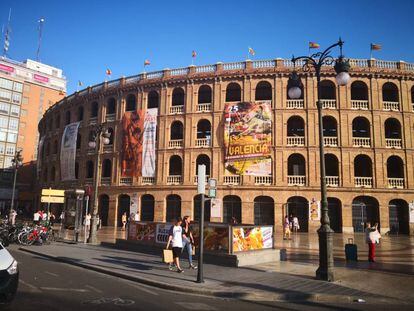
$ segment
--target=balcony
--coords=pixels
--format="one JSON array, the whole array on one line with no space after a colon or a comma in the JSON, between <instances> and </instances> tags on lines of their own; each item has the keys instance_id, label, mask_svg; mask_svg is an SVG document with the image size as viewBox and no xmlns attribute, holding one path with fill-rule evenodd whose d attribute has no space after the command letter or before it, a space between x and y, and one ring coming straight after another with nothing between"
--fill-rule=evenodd
<instances>
[{"instance_id":1,"label":"balcony","mask_svg":"<svg viewBox=\"0 0 414 311\"><path fill-rule=\"evenodd\" d=\"M198 182L198 175L195 175L194 178L194 184L197 184ZM209 175L206 175L205 178L205 182L208 183L209 177Z\"/></svg>"},{"instance_id":2,"label":"balcony","mask_svg":"<svg viewBox=\"0 0 414 311\"><path fill-rule=\"evenodd\" d=\"M133 181L133 178L131 177L121 177L120 180L120 185L132 185Z\"/></svg>"},{"instance_id":3,"label":"balcony","mask_svg":"<svg viewBox=\"0 0 414 311\"><path fill-rule=\"evenodd\" d=\"M180 175L169 175L171 176L167 176L167 184L172 185L180 185L182 182L182 176Z\"/></svg>"},{"instance_id":4,"label":"balcony","mask_svg":"<svg viewBox=\"0 0 414 311\"><path fill-rule=\"evenodd\" d=\"M286 103L287 108L290 109L303 109L304 107L304 100L302 99L288 99Z\"/></svg>"},{"instance_id":5,"label":"balcony","mask_svg":"<svg viewBox=\"0 0 414 311\"><path fill-rule=\"evenodd\" d=\"M366 110L370 109L369 108L369 104L368 100L351 100L351 109Z\"/></svg>"},{"instance_id":6,"label":"balcony","mask_svg":"<svg viewBox=\"0 0 414 311\"><path fill-rule=\"evenodd\" d=\"M326 176L325 178L325 182L327 187L339 187L339 176Z\"/></svg>"},{"instance_id":7,"label":"balcony","mask_svg":"<svg viewBox=\"0 0 414 311\"><path fill-rule=\"evenodd\" d=\"M143 185L151 185L155 184L156 180L156 178L154 177L140 177L140 184Z\"/></svg>"},{"instance_id":8,"label":"balcony","mask_svg":"<svg viewBox=\"0 0 414 311\"><path fill-rule=\"evenodd\" d=\"M210 147L211 141L211 139L209 138L197 138L195 142L196 147Z\"/></svg>"},{"instance_id":9,"label":"balcony","mask_svg":"<svg viewBox=\"0 0 414 311\"><path fill-rule=\"evenodd\" d=\"M324 146L333 147L337 147L338 145L338 138L336 137L323 137L324 142Z\"/></svg>"},{"instance_id":10,"label":"balcony","mask_svg":"<svg viewBox=\"0 0 414 311\"><path fill-rule=\"evenodd\" d=\"M240 185L241 183L241 179L240 175L227 175L229 176L224 176L223 184L226 185Z\"/></svg>"},{"instance_id":11,"label":"balcony","mask_svg":"<svg viewBox=\"0 0 414 311\"><path fill-rule=\"evenodd\" d=\"M254 181L255 185L272 185L273 181L273 180L272 176L254 176Z\"/></svg>"},{"instance_id":12,"label":"balcony","mask_svg":"<svg viewBox=\"0 0 414 311\"><path fill-rule=\"evenodd\" d=\"M373 177L359 177L355 176L354 179L354 183L355 187L359 187L372 188L373 184Z\"/></svg>"},{"instance_id":13,"label":"balcony","mask_svg":"<svg viewBox=\"0 0 414 311\"><path fill-rule=\"evenodd\" d=\"M210 112L211 110L211 103L205 103L201 104L197 104L197 112Z\"/></svg>"},{"instance_id":14,"label":"balcony","mask_svg":"<svg viewBox=\"0 0 414 311\"><path fill-rule=\"evenodd\" d=\"M321 99L320 102L321 100L322 108L325 109L336 109L336 99Z\"/></svg>"},{"instance_id":15,"label":"balcony","mask_svg":"<svg viewBox=\"0 0 414 311\"><path fill-rule=\"evenodd\" d=\"M183 146L183 139L177 139L175 140L170 140L168 146L168 148L172 149L177 148L182 148Z\"/></svg>"},{"instance_id":16,"label":"balcony","mask_svg":"<svg viewBox=\"0 0 414 311\"><path fill-rule=\"evenodd\" d=\"M89 125L93 125L97 124L97 117L90 117L89 120Z\"/></svg>"},{"instance_id":17,"label":"balcony","mask_svg":"<svg viewBox=\"0 0 414 311\"><path fill-rule=\"evenodd\" d=\"M388 178L388 188L392 188L403 189L404 187L404 178Z\"/></svg>"},{"instance_id":18,"label":"balcony","mask_svg":"<svg viewBox=\"0 0 414 311\"><path fill-rule=\"evenodd\" d=\"M181 106L171 106L170 109L170 114L182 114L184 111L184 105L179 105Z\"/></svg>"},{"instance_id":19,"label":"balcony","mask_svg":"<svg viewBox=\"0 0 414 311\"><path fill-rule=\"evenodd\" d=\"M289 176L288 177L288 186L305 186L306 184L306 176L298 175L291 175Z\"/></svg>"},{"instance_id":20,"label":"balcony","mask_svg":"<svg viewBox=\"0 0 414 311\"><path fill-rule=\"evenodd\" d=\"M111 177L102 177L101 180L101 185L104 186L110 186L111 184Z\"/></svg>"},{"instance_id":21,"label":"balcony","mask_svg":"<svg viewBox=\"0 0 414 311\"><path fill-rule=\"evenodd\" d=\"M305 144L305 137L301 136L288 136L287 139L287 145L290 146L304 146Z\"/></svg>"},{"instance_id":22,"label":"balcony","mask_svg":"<svg viewBox=\"0 0 414 311\"><path fill-rule=\"evenodd\" d=\"M399 111L399 102L393 102L387 101L383 101L383 110L392 111Z\"/></svg>"},{"instance_id":23,"label":"balcony","mask_svg":"<svg viewBox=\"0 0 414 311\"><path fill-rule=\"evenodd\" d=\"M103 145L103 152L113 152L113 144L109 145Z\"/></svg>"},{"instance_id":24,"label":"balcony","mask_svg":"<svg viewBox=\"0 0 414 311\"><path fill-rule=\"evenodd\" d=\"M371 147L371 141L370 137L353 137L353 147L367 147L367 148Z\"/></svg>"},{"instance_id":25,"label":"balcony","mask_svg":"<svg viewBox=\"0 0 414 311\"><path fill-rule=\"evenodd\" d=\"M116 117L116 114L107 114L105 120L107 122L111 122L115 121Z\"/></svg>"},{"instance_id":26,"label":"balcony","mask_svg":"<svg viewBox=\"0 0 414 311\"><path fill-rule=\"evenodd\" d=\"M386 142L386 148L392 148L401 149L402 147L402 139L399 138L397 139L386 138L385 140Z\"/></svg>"}]
</instances>

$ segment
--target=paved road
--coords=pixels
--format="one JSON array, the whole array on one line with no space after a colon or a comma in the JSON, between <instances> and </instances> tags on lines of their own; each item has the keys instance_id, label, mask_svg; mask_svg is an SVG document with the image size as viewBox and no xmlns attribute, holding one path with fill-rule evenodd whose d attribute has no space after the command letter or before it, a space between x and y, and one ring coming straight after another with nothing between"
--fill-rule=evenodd
<instances>
[{"instance_id":1,"label":"paved road","mask_svg":"<svg viewBox=\"0 0 414 311\"><path fill-rule=\"evenodd\" d=\"M339 306L334 306L323 303L311 303L301 304L273 302L245 302L236 300L215 298L196 295L180 294L176 292L150 287L94 272L19 251L13 246L11 250L14 257L20 262L20 283L18 293L14 302L6 309L11 310L57 310L61 311L68 310L167 310L239 310L315 310L380 310L385 306L377 306L370 304L350 304ZM387 309L410 310L409 306L387 306Z\"/></svg>"}]
</instances>

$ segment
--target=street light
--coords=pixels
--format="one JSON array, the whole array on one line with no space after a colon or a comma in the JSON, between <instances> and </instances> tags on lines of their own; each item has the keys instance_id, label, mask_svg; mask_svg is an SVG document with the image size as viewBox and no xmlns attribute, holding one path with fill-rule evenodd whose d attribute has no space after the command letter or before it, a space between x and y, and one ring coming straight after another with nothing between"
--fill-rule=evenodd
<instances>
[{"instance_id":1,"label":"street light","mask_svg":"<svg viewBox=\"0 0 414 311\"><path fill-rule=\"evenodd\" d=\"M17 171L20 166L22 166L23 158L21 155L22 150L18 150L20 151L17 151L13 159L11 160L13 164L12 165L14 169L14 179L13 184L12 195L11 206L9 214L9 220L11 220L12 214L13 209L14 211L15 192L17 175Z\"/></svg>"},{"instance_id":2,"label":"street light","mask_svg":"<svg viewBox=\"0 0 414 311\"><path fill-rule=\"evenodd\" d=\"M99 175L99 170L101 166L100 161L101 147L101 143L107 146L110 142L111 133L101 125L98 125L94 131L92 139L88 144L90 148L96 148L97 152L97 158L95 162L95 169L93 201L93 205L91 223L90 234L88 242L93 244L97 244L97 225L98 203L98 191L99 181L98 183Z\"/></svg>"},{"instance_id":3,"label":"street light","mask_svg":"<svg viewBox=\"0 0 414 311\"><path fill-rule=\"evenodd\" d=\"M338 42L330 46L322 52L316 53L310 56L293 57L292 60L295 68L295 64L299 59L304 61L302 68L304 72L309 72L313 69L317 79L317 104L319 128L319 143L320 165L321 177L320 181L321 185L321 225L317 232L319 237L319 266L316 272L316 277L321 280L334 281L333 243L333 231L330 226L330 222L328 214L327 189L326 190L324 149L323 134L322 111L322 104L320 96L321 90L321 70L322 66L330 66L335 62L334 68L337 74L336 79L338 85L343 86L347 84L350 80L349 71L350 68L349 61L344 59L342 52L343 41L339 38ZM294 69L289 79L288 84L288 95L293 99L298 99L301 95L301 88L302 84L298 75ZM340 55L336 61L330 54L333 48L338 46L340 47Z\"/></svg>"}]
</instances>

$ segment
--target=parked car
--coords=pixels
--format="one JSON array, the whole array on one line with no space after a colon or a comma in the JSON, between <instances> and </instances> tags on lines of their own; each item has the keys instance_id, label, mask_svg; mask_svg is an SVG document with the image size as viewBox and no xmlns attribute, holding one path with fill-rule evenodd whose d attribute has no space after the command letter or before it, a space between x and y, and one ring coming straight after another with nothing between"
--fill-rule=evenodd
<instances>
[{"instance_id":1,"label":"parked car","mask_svg":"<svg viewBox=\"0 0 414 311\"><path fill-rule=\"evenodd\" d=\"M19 277L18 263L0 242L0 303L7 303L12 301L16 293L18 285Z\"/></svg>"}]
</instances>

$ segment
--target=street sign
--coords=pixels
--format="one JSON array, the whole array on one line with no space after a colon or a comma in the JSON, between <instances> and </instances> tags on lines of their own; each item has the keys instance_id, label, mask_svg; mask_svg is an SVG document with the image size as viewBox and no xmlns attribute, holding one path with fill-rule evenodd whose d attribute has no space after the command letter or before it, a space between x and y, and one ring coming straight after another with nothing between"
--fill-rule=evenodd
<instances>
[{"instance_id":1,"label":"street sign","mask_svg":"<svg viewBox=\"0 0 414 311\"><path fill-rule=\"evenodd\" d=\"M62 190L52 189L48 188L50 189L42 189L42 196L53 196L64 197L64 192L66 191Z\"/></svg>"},{"instance_id":2,"label":"street sign","mask_svg":"<svg viewBox=\"0 0 414 311\"><path fill-rule=\"evenodd\" d=\"M199 165L198 166L198 172L197 189L199 194L204 194L205 192L206 180L206 166L203 164Z\"/></svg>"},{"instance_id":3,"label":"street sign","mask_svg":"<svg viewBox=\"0 0 414 311\"><path fill-rule=\"evenodd\" d=\"M41 199L41 203L64 203L64 197L56 196L42 196Z\"/></svg>"},{"instance_id":4,"label":"street sign","mask_svg":"<svg viewBox=\"0 0 414 311\"><path fill-rule=\"evenodd\" d=\"M214 188L210 188L208 194L209 197L212 198L216 198L216 189Z\"/></svg>"},{"instance_id":5,"label":"street sign","mask_svg":"<svg viewBox=\"0 0 414 311\"><path fill-rule=\"evenodd\" d=\"M217 184L217 180L212 178L210 178L208 182L209 183L209 187L212 188L216 188Z\"/></svg>"}]
</instances>

